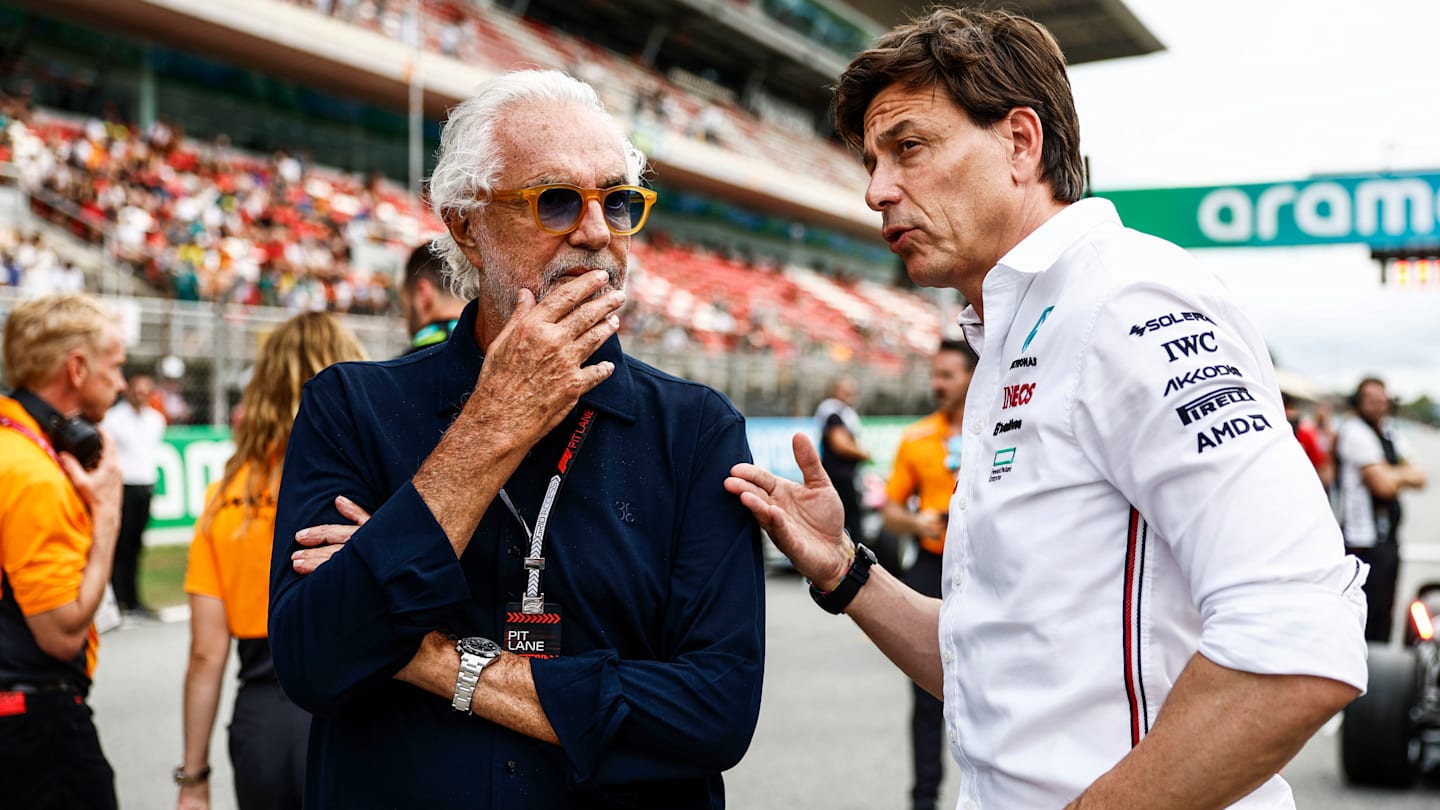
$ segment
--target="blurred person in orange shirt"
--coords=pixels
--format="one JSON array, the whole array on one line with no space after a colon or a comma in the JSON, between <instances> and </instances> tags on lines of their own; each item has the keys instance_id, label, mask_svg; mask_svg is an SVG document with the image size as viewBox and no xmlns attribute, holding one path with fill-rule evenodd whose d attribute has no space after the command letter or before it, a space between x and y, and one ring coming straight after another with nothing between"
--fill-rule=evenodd
<instances>
[{"instance_id":1,"label":"blurred person in orange shirt","mask_svg":"<svg viewBox=\"0 0 1440 810\"><path fill-rule=\"evenodd\" d=\"M123 485L119 454L109 436L95 425L126 386L122 370L127 354L117 318L89 296L68 294L34 299L17 305L4 325L3 356L13 394L0 397L0 591L0 786L6 806L36 810L113 810L116 806L113 771L103 754L87 700L96 662L98 635L94 620L109 582L121 517Z\"/></svg>"},{"instance_id":2,"label":"blurred person in orange shirt","mask_svg":"<svg viewBox=\"0 0 1440 810\"><path fill-rule=\"evenodd\" d=\"M886 531L915 536L920 544L915 562L905 574L905 582L920 593L937 598L941 596L942 556L951 497L956 485L966 395L978 357L967 342L944 339L931 362L931 383L937 410L906 429L897 450L892 471L886 487L887 502L883 511ZM912 681L913 700L911 736L914 771L912 806L914 810L935 810L942 776L944 718L942 702Z\"/></svg>"},{"instance_id":3,"label":"blurred person in orange shirt","mask_svg":"<svg viewBox=\"0 0 1440 810\"><path fill-rule=\"evenodd\" d=\"M235 787L240 810L300 810L310 716L287 699L275 678L267 637L270 565L276 500L287 443L304 383L320 370L336 362L365 359L357 339L328 313L306 313L287 320L267 338L241 400L241 416L234 430L236 449L219 481L211 485L191 548L185 581L191 612L191 641L184 696L183 760L172 776L179 787L179 810L209 809L209 744L218 708L222 679L232 636L238 640L240 686L229 731L229 751L235 774Z\"/></svg>"}]
</instances>

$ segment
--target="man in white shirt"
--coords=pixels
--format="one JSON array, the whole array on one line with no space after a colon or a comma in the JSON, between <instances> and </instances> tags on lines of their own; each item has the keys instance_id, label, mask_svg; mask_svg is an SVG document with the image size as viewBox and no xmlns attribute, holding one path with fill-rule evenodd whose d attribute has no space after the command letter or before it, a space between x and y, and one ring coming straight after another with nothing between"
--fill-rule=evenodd
<instances>
[{"instance_id":1,"label":"man in white shirt","mask_svg":"<svg viewBox=\"0 0 1440 810\"><path fill-rule=\"evenodd\" d=\"M1389 642L1393 623L1394 595L1399 563L1398 530L1401 518L1400 493L1406 489L1420 489L1427 483L1423 471L1408 461L1408 449L1393 428L1390 416L1392 404L1383 381L1372 377L1362 380L1351 399L1355 414L1342 423L1336 442L1340 469L1338 493L1346 550L1372 566L1366 588L1368 607L1366 639L1382 643Z\"/></svg>"},{"instance_id":2,"label":"man in white shirt","mask_svg":"<svg viewBox=\"0 0 1440 810\"><path fill-rule=\"evenodd\" d=\"M164 415L149 404L155 385L149 376L137 374L131 377L124 397L107 412L103 425L112 436L120 455L124 484L121 524L112 573L112 582L119 607L123 612L134 615L149 615L150 611L141 602L138 591L138 568L143 545L143 534L149 518L154 487L158 479L158 454L167 424Z\"/></svg>"},{"instance_id":3,"label":"man in white shirt","mask_svg":"<svg viewBox=\"0 0 1440 810\"><path fill-rule=\"evenodd\" d=\"M853 61L836 85L837 130L863 157L871 176L866 201L883 216L883 234L917 284L958 288L971 304L959 320L979 357L965 406L965 438L944 549L942 599L922 596L870 562L874 558L841 532L841 508L806 437L794 440L805 483L788 482L752 465L737 465L727 483L812 584L817 604L847 614L916 682L943 699L950 750L959 766L962 808L1074 807L1293 808L1293 796L1278 772L1321 725L1365 688L1363 564L1346 555L1320 483L1286 425L1275 374L1262 339L1218 282L1176 246L1124 228L1107 200L1084 199L1076 115L1061 51L1046 30L1029 20L1003 12L940 9L887 35Z\"/></svg>"}]
</instances>

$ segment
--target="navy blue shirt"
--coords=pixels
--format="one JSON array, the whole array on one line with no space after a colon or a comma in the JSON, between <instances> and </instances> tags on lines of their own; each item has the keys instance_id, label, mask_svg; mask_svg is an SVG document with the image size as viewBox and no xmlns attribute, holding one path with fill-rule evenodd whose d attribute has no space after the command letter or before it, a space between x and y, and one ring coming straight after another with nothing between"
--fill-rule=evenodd
<instances>
[{"instance_id":1,"label":"navy blue shirt","mask_svg":"<svg viewBox=\"0 0 1440 810\"><path fill-rule=\"evenodd\" d=\"M307 810L374 808L720 808L725 804L720 772L738 763L752 738L759 711L763 652L763 575L757 523L722 484L732 464L751 460L742 417L719 392L670 376L624 355L613 337L591 359L614 361L614 374L580 401L598 414L558 496L545 538L542 591L562 608L561 657L531 660L535 689L561 744L558 748L451 709L448 700L391 679L414 655L424 634L436 629L502 641L505 606L523 595L528 542L519 522L496 497L460 559L410 481L471 394L483 363L474 336L476 305L472 302L446 344L384 363L340 363L307 383L287 453L278 507L271 587L270 639L276 672L288 696L313 714L305 798ZM301 577L290 566L294 532L311 525L344 522L332 503L342 493L373 514L342 550L313 574ZM572 416L534 446L505 488L530 526L575 420Z\"/></svg>"}]
</instances>

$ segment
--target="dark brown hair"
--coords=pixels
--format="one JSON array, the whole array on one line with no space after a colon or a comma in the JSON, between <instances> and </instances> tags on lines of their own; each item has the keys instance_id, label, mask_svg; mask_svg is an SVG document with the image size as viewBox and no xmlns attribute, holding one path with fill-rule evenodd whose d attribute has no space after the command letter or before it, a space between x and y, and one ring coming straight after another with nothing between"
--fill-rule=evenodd
<instances>
[{"instance_id":1,"label":"dark brown hair","mask_svg":"<svg viewBox=\"0 0 1440 810\"><path fill-rule=\"evenodd\" d=\"M863 149L864 117L872 99L897 81L909 88L943 86L976 126L987 127L1004 118L1015 107L1029 107L1039 116L1043 134L1041 178L1048 182L1056 199L1073 203L1084 194L1084 171L1079 149L1079 126L1063 54L1049 31L1034 21L1009 12L959 8L937 8L923 18L898 26L854 59L833 86L836 129L845 143L855 150Z\"/></svg>"}]
</instances>

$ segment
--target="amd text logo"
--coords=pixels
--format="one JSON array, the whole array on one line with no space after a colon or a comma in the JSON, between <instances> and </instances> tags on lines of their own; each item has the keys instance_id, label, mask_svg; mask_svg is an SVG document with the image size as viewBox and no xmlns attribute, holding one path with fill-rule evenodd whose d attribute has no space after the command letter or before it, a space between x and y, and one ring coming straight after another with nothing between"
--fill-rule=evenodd
<instances>
[{"instance_id":1,"label":"amd text logo","mask_svg":"<svg viewBox=\"0 0 1440 810\"><path fill-rule=\"evenodd\" d=\"M1209 429L1196 434L1197 446L1197 454L1201 454L1207 450L1218 447L1225 442L1247 434L1261 432L1272 427L1267 418L1260 414L1251 414L1243 417L1233 418Z\"/></svg>"}]
</instances>

